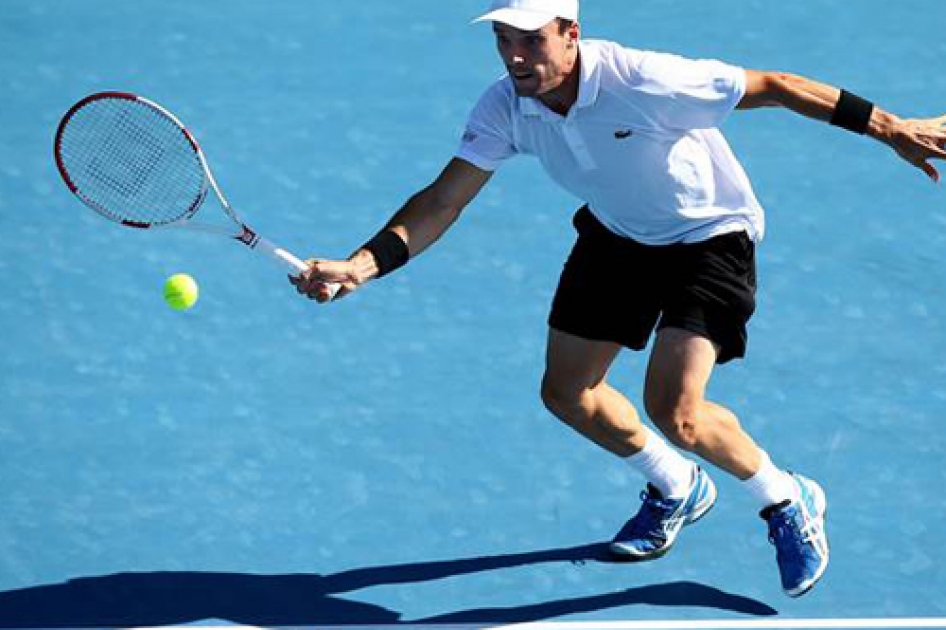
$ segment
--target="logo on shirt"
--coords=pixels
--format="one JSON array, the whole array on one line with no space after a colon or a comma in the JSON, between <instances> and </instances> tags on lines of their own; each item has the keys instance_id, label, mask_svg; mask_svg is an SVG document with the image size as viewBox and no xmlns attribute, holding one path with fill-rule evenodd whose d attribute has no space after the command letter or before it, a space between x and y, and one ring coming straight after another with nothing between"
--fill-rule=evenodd
<instances>
[{"instance_id":1,"label":"logo on shirt","mask_svg":"<svg viewBox=\"0 0 946 630\"><path fill-rule=\"evenodd\" d=\"M633 135L633 131L630 129L621 129L623 130L618 130L614 132L614 137L620 140L627 139Z\"/></svg>"},{"instance_id":2,"label":"logo on shirt","mask_svg":"<svg viewBox=\"0 0 946 630\"><path fill-rule=\"evenodd\" d=\"M478 138L477 134L471 130L467 129L464 133L462 139L462 143L470 143L474 141Z\"/></svg>"}]
</instances>

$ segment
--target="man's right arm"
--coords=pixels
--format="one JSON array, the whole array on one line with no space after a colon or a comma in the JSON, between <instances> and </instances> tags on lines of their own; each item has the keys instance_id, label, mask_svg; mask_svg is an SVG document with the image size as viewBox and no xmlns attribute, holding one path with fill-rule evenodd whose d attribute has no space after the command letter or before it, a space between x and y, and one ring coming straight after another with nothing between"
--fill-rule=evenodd
<instances>
[{"instance_id":1,"label":"man's right arm","mask_svg":"<svg viewBox=\"0 0 946 630\"><path fill-rule=\"evenodd\" d=\"M481 169L462 159L453 158L441 173L430 185L411 197L404 206L393 215L380 232L390 231L403 241L410 258L420 254L443 235L455 222L463 210L476 196L490 178L493 172ZM375 255L364 247L357 249L345 262L317 259L307 261L310 267L299 279L292 279L299 293L322 302L343 297L365 283L378 276L380 269ZM342 288L332 299L325 283L340 283Z\"/></svg>"}]
</instances>

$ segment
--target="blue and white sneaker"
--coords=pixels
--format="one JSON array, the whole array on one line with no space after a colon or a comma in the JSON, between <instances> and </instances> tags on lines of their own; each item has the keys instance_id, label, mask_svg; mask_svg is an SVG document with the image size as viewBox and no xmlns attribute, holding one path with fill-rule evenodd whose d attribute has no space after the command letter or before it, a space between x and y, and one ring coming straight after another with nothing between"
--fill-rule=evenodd
<instances>
[{"instance_id":1,"label":"blue and white sneaker","mask_svg":"<svg viewBox=\"0 0 946 630\"><path fill-rule=\"evenodd\" d=\"M800 475L791 473L799 492L799 498L794 501L777 504L763 510L760 515L768 522L770 542L776 547L776 555L783 589L790 597L798 597L808 592L823 575L829 562L829 549L825 526L825 516L827 503L824 491L817 483Z\"/></svg>"},{"instance_id":2,"label":"blue and white sneaker","mask_svg":"<svg viewBox=\"0 0 946 630\"><path fill-rule=\"evenodd\" d=\"M717 493L715 486L705 471L694 464L693 480L688 493L683 499L664 499L659 491L650 484L641 495L643 505L637 514L627 522L614 538L610 545L610 550L615 556L628 560L644 560L657 558L667 553L675 541L683 526L696 522L709 511L716 501Z\"/></svg>"}]
</instances>

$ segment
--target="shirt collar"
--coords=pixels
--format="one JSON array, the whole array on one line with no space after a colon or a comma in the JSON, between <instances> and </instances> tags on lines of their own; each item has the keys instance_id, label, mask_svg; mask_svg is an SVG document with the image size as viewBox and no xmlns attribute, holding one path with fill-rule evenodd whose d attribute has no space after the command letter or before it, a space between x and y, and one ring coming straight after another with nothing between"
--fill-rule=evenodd
<instances>
[{"instance_id":1,"label":"shirt collar","mask_svg":"<svg viewBox=\"0 0 946 630\"><path fill-rule=\"evenodd\" d=\"M596 101L600 87L600 62L597 49L581 40L578 42L580 61L580 79L578 97L573 107L579 109L593 105ZM524 116L558 117L558 115L551 111L537 99L529 97L519 97L520 110Z\"/></svg>"}]
</instances>

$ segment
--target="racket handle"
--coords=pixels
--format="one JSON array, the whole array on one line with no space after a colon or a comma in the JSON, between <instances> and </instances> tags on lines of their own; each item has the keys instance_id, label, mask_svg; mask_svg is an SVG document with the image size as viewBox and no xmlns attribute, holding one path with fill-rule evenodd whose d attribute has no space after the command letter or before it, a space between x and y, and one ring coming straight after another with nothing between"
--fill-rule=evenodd
<instances>
[{"instance_id":1,"label":"racket handle","mask_svg":"<svg viewBox=\"0 0 946 630\"><path fill-rule=\"evenodd\" d=\"M275 245L263 237L259 237L256 247L291 269L295 274L300 275L308 270L308 265L291 253ZM342 286L337 283L325 283L330 293L330 299L335 297Z\"/></svg>"}]
</instances>

